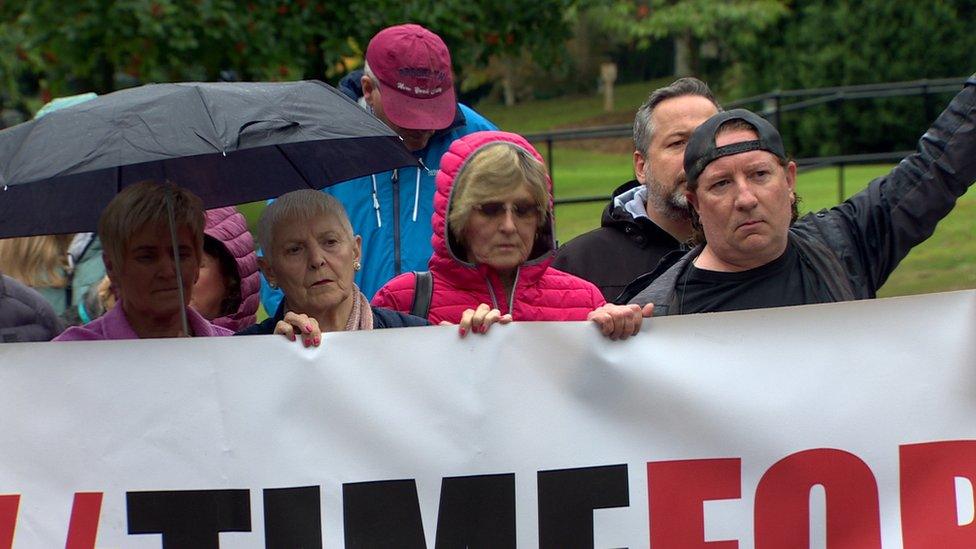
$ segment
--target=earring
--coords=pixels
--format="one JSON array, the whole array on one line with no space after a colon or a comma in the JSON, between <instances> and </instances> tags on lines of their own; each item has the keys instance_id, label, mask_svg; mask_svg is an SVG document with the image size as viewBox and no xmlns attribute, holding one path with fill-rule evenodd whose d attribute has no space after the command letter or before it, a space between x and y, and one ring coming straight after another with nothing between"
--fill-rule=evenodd
<instances>
[{"instance_id":1,"label":"earring","mask_svg":"<svg viewBox=\"0 0 976 549\"><path fill-rule=\"evenodd\" d=\"M354 262L353 266L355 271L357 271L361 270L362 266L360 262L358 260Z\"/></svg>"},{"instance_id":2,"label":"earring","mask_svg":"<svg viewBox=\"0 0 976 549\"><path fill-rule=\"evenodd\" d=\"M268 280L268 285L272 290L276 290L278 289L278 285L276 283L269 281Z\"/></svg>"}]
</instances>

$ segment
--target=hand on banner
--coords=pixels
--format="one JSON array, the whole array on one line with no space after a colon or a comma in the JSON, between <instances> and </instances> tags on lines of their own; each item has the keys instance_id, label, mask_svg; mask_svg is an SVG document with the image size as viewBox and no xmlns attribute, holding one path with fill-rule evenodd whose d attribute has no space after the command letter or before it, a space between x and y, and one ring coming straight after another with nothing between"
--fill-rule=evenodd
<instances>
[{"instance_id":1,"label":"hand on banner","mask_svg":"<svg viewBox=\"0 0 976 549\"><path fill-rule=\"evenodd\" d=\"M491 308L489 305L482 303L475 309L466 309L462 314L461 320L458 326L460 337L465 337L468 332L485 334L491 325L496 323L507 324L513 321L511 314L502 315L497 308Z\"/></svg>"},{"instance_id":2,"label":"hand on banner","mask_svg":"<svg viewBox=\"0 0 976 549\"><path fill-rule=\"evenodd\" d=\"M318 346L321 340L321 332L317 320L304 314L297 314L290 311L285 314L283 319L276 324L274 333L282 335L294 342L300 336L305 347Z\"/></svg>"},{"instance_id":3,"label":"hand on banner","mask_svg":"<svg viewBox=\"0 0 976 549\"><path fill-rule=\"evenodd\" d=\"M608 303L590 312L586 319L592 321L598 325L603 335L613 340L626 339L631 335L635 335L640 331L643 318L653 316L653 304L647 304L642 308L637 304L623 305L617 305Z\"/></svg>"}]
</instances>

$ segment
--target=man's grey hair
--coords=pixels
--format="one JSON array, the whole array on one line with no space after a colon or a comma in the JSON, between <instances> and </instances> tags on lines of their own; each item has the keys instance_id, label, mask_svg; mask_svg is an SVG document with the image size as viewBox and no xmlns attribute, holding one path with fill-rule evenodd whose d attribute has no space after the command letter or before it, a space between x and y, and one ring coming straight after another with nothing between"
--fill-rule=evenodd
<instances>
[{"instance_id":1,"label":"man's grey hair","mask_svg":"<svg viewBox=\"0 0 976 549\"><path fill-rule=\"evenodd\" d=\"M318 217L336 217L345 234L350 240L354 238L353 228L342 204L333 196L317 190L306 189L289 192L282 195L264 209L259 220L257 228L257 240L263 252L265 260L271 262L273 258L274 233L279 224L286 221L307 222Z\"/></svg>"},{"instance_id":2,"label":"man's grey hair","mask_svg":"<svg viewBox=\"0 0 976 549\"><path fill-rule=\"evenodd\" d=\"M372 81L374 85L378 87L379 82L373 71L371 69L367 61L364 61L363 72L364 76L368 77Z\"/></svg>"},{"instance_id":3,"label":"man's grey hair","mask_svg":"<svg viewBox=\"0 0 976 549\"><path fill-rule=\"evenodd\" d=\"M633 137L635 150L646 156L648 152L649 145L652 139L654 130L651 117L654 109L662 102L668 99L685 96L701 96L713 103L719 112L723 110L706 83L694 77L683 77L665 87L659 88L650 93L648 97L637 111L634 122Z\"/></svg>"}]
</instances>

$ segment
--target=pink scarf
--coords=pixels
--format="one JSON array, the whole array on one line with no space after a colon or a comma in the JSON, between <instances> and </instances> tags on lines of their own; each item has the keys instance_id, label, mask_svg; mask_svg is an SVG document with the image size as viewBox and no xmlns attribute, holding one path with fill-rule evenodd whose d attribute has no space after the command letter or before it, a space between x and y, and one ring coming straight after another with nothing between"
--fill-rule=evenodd
<instances>
[{"instance_id":1,"label":"pink scarf","mask_svg":"<svg viewBox=\"0 0 976 549\"><path fill-rule=\"evenodd\" d=\"M373 330L373 314L368 301L363 293L359 290L358 286L354 286L353 305L350 315L345 327L345 331L368 330Z\"/></svg>"}]
</instances>

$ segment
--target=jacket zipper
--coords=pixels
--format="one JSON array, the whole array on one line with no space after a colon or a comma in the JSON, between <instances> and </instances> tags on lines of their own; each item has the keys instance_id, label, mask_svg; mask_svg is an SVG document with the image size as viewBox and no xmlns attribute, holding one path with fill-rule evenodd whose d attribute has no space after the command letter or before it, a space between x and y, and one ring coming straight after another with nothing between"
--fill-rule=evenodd
<instances>
[{"instance_id":1,"label":"jacket zipper","mask_svg":"<svg viewBox=\"0 0 976 549\"><path fill-rule=\"evenodd\" d=\"M520 267L518 267L516 273L513 284L512 292L507 301L508 309L507 313L503 312L503 314L513 314L515 293L518 284L518 280L520 273ZM497 298L492 281L488 275L485 275L485 280L492 303L492 308L498 309L499 307Z\"/></svg>"},{"instance_id":2,"label":"jacket zipper","mask_svg":"<svg viewBox=\"0 0 976 549\"><path fill-rule=\"evenodd\" d=\"M394 275L401 275L400 222L400 207L399 184L399 177L398 170L394 168L391 180L393 196L393 228L394 250Z\"/></svg>"},{"instance_id":3,"label":"jacket zipper","mask_svg":"<svg viewBox=\"0 0 976 549\"><path fill-rule=\"evenodd\" d=\"M493 284L488 275L485 275L485 279L488 289L489 294L492 302L492 308L498 309L498 303L496 295L494 291Z\"/></svg>"},{"instance_id":4,"label":"jacket zipper","mask_svg":"<svg viewBox=\"0 0 976 549\"><path fill-rule=\"evenodd\" d=\"M521 266L516 268L516 274L513 281L512 291L509 297L508 306L508 314L514 315L514 304L515 294L518 286L518 282L520 274Z\"/></svg>"}]
</instances>

